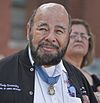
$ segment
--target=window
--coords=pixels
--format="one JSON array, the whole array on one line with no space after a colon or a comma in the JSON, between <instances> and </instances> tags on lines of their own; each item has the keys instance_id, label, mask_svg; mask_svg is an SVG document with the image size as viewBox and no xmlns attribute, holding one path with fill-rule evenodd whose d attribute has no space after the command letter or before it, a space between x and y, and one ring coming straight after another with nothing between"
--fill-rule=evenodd
<instances>
[{"instance_id":1,"label":"window","mask_svg":"<svg viewBox=\"0 0 100 103\"><path fill-rule=\"evenodd\" d=\"M11 48L16 48L23 47L26 43L25 30L26 26L25 28L26 23L25 19L26 21L26 0L12 0L11 9L11 39L9 45Z\"/></svg>"}]
</instances>

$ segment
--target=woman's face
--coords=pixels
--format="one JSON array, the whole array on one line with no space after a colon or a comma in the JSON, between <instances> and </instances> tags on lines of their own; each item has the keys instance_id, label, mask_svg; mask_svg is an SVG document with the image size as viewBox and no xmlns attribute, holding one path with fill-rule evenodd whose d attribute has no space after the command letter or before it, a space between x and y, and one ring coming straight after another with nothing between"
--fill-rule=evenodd
<instances>
[{"instance_id":1,"label":"woman's face","mask_svg":"<svg viewBox=\"0 0 100 103\"><path fill-rule=\"evenodd\" d=\"M70 35L70 40L67 50L67 54L76 55L78 55L82 57L83 55L83 57L87 54L89 46L89 37L87 33L86 28L81 24L76 24L72 25L72 31Z\"/></svg>"}]
</instances>

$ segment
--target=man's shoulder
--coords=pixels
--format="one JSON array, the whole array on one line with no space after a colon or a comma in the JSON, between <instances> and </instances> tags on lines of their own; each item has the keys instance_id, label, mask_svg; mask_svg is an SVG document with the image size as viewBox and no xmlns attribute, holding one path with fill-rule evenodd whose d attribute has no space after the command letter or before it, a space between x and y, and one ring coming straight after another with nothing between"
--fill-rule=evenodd
<instances>
[{"instance_id":1,"label":"man's shoulder","mask_svg":"<svg viewBox=\"0 0 100 103\"><path fill-rule=\"evenodd\" d=\"M70 63L65 60L63 60L63 62L64 66L67 71L69 75L76 75L76 77L80 77L78 76L83 77L85 76L81 73L81 71L80 70Z\"/></svg>"},{"instance_id":2,"label":"man's shoulder","mask_svg":"<svg viewBox=\"0 0 100 103\"><path fill-rule=\"evenodd\" d=\"M73 65L65 60L63 60L63 63L66 69L74 70L73 69L76 71L81 72L77 69L79 68L77 68Z\"/></svg>"}]
</instances>

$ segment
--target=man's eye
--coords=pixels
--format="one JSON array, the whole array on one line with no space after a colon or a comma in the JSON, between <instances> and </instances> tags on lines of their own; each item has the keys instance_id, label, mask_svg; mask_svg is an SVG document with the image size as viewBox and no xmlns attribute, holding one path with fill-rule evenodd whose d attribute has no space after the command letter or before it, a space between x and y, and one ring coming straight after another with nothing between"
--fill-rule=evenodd
<instances>
[{"instance_id":1,"label":"man's eye","mask_svg":"<svg viewBox=\"0 0 100 103\"><path fill-rule=\"evenodd\" d=\"M38 28L38 30L43 31L47 31L47 28Z\"/></svg>"},{"instance_id":2,"label":"man's eye","mask_svg":"<svg viewBox=\"0 0 100 103\"><path fill-rule=\"evenodd\" d=\"M64 33L62 30L57 30L56 33L60 35Z\"/></svg>"}]
</instances>

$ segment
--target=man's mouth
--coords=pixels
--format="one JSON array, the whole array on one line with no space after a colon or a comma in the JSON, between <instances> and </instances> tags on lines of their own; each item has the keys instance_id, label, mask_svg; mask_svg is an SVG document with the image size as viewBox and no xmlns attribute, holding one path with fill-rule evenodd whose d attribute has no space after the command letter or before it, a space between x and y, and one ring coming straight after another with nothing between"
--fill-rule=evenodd
<instances>
[{"instance_id":1,"label":"man's mouth","mask_svg":"<svg viewBox=\"0 0 100 103\"><path fill-rule=\"evenodd\" d=\"M52 46L47 45L44 45L40 46L41 49L46 52L54 52L52 51L56 50L56 48Z\"/></svg>"},{"instance_id":2,"label":"man's mouth","mask_svg":"<svg viewBox=\"0 0 100 103\"><path fill-rule=\"evenodd\" d=\"M42 51L46 53L46 52L49 53L57 51L59 48L58 46L52 43L48 42L44 42L40 43L38 48L40 48L41 53Z\"/></svg>"}]
</instances>

